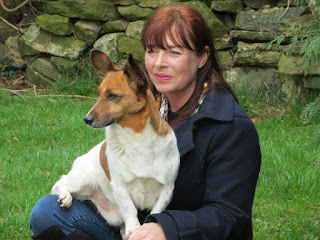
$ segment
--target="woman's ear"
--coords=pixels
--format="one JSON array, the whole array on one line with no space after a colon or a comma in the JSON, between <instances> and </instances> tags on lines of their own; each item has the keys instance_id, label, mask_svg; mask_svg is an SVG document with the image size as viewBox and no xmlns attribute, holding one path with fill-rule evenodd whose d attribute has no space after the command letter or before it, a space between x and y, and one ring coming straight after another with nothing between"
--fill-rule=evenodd
<instances>
[{"instance_id":1,"label":"woman's ear","mask_svg":"<svg viewBox=\"0 0 320 240\"><path fill-rule=\"evenodd\" d=\"M205 46L204 50L200 57L199 69L203 67L207 61L210 55L210 50L208 46Z\"/></svg>"}]
</instances>

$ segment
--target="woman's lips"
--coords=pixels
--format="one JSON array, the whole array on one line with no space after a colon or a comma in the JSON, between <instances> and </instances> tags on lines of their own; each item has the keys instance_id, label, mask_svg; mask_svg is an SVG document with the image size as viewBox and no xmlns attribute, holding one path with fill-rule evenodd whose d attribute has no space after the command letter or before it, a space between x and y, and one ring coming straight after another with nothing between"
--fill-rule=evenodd
<instances>
[{"instance_id":1,"label":"woman's lips","mask_svg":"<svg viewBox=\"0 0 320 240\"><path fill-rule=\"evenodd\" d=\"M155 73L154 75L156 79L160 82L164 82L169 80L173 77L171 75L167 74L159 73Z\"/></svg>"}]
</instances>

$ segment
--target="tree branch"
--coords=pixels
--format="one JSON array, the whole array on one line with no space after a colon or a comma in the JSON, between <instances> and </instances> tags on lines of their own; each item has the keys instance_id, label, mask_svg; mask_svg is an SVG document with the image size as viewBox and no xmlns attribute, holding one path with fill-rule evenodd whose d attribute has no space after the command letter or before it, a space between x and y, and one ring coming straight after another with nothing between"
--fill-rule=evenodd
<instances>
[{"instance_id":1,"label":"tree branch","mask_svg":"<svg viewBox=\"0 0 320 240\"><path fill-rule=\"evenodd\" d=\"M0 21L1 20L12 28L16 30L22 32L20 33L24 33L24 31L16 27L4 19L5 18L0 17Z\"/></svg>"},{"instance_id":2,"label":"tree branch","mask_svg":"<svg viewBox=\"0 0 320 240\"><path fill-rule=\"evenodd\" d=\"M7 8L4 4L3 1L4 0L0 0L0 5L5 11L9 12L13 12L24 6L25 4L29 2L29 0L26 0L22 3L16 7L12 9Z\"/></svg>"},{"instance_id":3,"label":"tree branch","mask_svg":"<svg viewBox=\"0 0 320 240\"><path fill-rule=\"evenodd\" d=\"M279 21L287 12L290 6L290 0L288 0L287 6L283 14L279 17L277 21Z\"/></svg>"}]
</instances>

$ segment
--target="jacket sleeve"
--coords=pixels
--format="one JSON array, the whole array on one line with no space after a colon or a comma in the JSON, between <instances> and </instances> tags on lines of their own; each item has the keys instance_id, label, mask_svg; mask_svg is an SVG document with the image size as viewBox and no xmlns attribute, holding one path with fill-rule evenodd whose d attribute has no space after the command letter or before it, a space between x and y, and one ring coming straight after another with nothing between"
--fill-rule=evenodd
<instances>
[{"instance_id":1,"label":"jacket sleeve","mask_svg":"<svg viewBox=\"0 0 320 240\"><path fill-rule=\"evenodd\" d=\"M252 239L251 210L256 185L260 168L261 159L261 155L258 136L255 127L249 118L235 117L233 121L220 124L215 132L210 138L210 143L207 149L205 164L205 192L202 207L193 211L171 210L167 210L161 213L148 216L145 222L158 222L162 227L165 233L167 240L176 240L181 239L185 240L214 239L222 240L227 239Z\"/></svg>"}]
</instances>

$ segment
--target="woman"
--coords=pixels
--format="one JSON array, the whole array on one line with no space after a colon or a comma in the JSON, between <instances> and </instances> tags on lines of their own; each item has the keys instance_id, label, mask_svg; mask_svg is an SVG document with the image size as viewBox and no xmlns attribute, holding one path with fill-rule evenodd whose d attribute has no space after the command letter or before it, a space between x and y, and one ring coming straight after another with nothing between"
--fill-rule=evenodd
<instances>
[{"instance_id":1,"label":"woman","mask_svg":"<svg viewBox=\"0 0 320 240\"><path fill-rule=\"evenodd\" d=\"M129 240L151 239L165 239L169 240L182 239L188 240L197 239L252 239L251 208L260 167L261 157L258 135L253 124L245 112L239 105L229 85L224 81L214 47L210 30L202 16L192 7L185 5L161 7L147 21L142 37L142 41L146 51L145 56L146 69L150 79L152 89L160 105L160 112L174 128L178 143L181 159L179 172L172 201L164 212L147 216L144 224L130 236ZM86 233L97 239L114 239L118 237L117 230L107 226L105 222L92 212L88 204L74 201L71 216L64 216L61 209L49 210L50 214L44 213L39 210L57 199L50 195L38 202L31 216L31 227L34 231L39 220L46 218L55 211L60 211L54 215L55 222L66 232L73 234L82 234ZM81 214L85 215L78 224L66 223L65 218Z\"/></svg>"}]
</instances>

